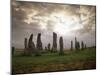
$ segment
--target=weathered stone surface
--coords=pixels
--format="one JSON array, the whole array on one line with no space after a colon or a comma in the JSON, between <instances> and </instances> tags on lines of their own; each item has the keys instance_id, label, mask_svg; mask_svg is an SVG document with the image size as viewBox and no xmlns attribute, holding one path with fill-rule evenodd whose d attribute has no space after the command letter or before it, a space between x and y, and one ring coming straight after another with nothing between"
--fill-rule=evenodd
<instances>
[{"instance_id":1,"label":"weathered stone surface","mask_svg":"<svg viewBox=\"0 0 100 75\"><path fill-rule=\"evenodd\" d=\"M60 37L59 41L60 49L60 55L64 54L63 47L63 37Z\"/></svg>"},{"instance_id":2,"label":"weathered stone surface","mask_svg":"<svg viewBox=\"0 0 100 75\"><path fill-rule=\"evenodd\" d=\"M53 34L53 44L52 51L55 52L57 51L57 35L54 31Z\"/></svg>"}]
</instances>

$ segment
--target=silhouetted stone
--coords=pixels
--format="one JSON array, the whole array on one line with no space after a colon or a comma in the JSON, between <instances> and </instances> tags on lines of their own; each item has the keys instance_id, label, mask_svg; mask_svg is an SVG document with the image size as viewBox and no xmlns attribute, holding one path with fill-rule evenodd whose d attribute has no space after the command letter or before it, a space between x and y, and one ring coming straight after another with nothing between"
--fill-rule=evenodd
<instances>
[{"instance_id":1,"label":"silhouetted stone","mask_svg":"<svg viewBox=\"0 0 100 75\"><path fill-rule=\"evenodd\" d=\"M59 41L60 49L60 53L58 54L63 55L64 54L63 47L63 37L60 37Z\"/></svg>"},{"instance_id":2,"label":"silhouetted stone","mask_svg":"<svg viewBox=\"0 0 100 75\"><path fill-rule=\"evenodd\" d=\"M37 49L42 50L42 46L41 37L41 33L38 33L37 42Z\"/></svg>"},{"instance_id":3,"label":"silhouetted stone","mask_svg":"<svg viewBox=\"0 0 100 75\"><path fill-rule=\"evenodd\" d=\"M25 49L27 49L27 37L26 39L25 37L24 42Z\"/></svg>"},{"instance_id":4,"label":"silhouetted stone","mask_svg":"<svg viewBox=\"0 0 100 75\"><path fill-rule=\"evenodd\" d=\"M48 47L48 51L50 51L50 48L51 46L49 42Z\"/></svg>"},{"instance_id":5,"label":"silhouetted stone","mask_svg":"<svg viewBox=\"0 0 100 75\"><path fill-rule=\"evenodd\" d=\"M75 50L79 49L78 48L77 43L77 38L75 36Z\"/></svg>"},{"instance_id":6,"label":"silhouetted stone","mask_svg":"<svg viewBox=\"0 0 100 75\"><path fill-rule=\"evenodd\" d=\"M15 47L12 47L12 55L14 55Z\"/></svg>"},{"instance_id":7,"label":"silhouetted stone","mask_svg":"<svg viewBox=\"0 0 100 75\"><path fill-rule=\"evenodd\" d=\"M78 42L76 36L75 38L75 50L80 50L80 43Z\"/></svg>"},{"instance_id":8,"label":"silhouetted stone","mask_svg":"<svg viewBox=\"0 0 100 75\"><path fill-rule=\"evenodd\" d=\"M41 51L43 50L41 38L41 33L38 33L37 40L37 46L36 44L37 48L37 55L40 55Z\"/></svg>"},{"instance_id":9,"label":"silhouetted stone","mask_svg":"<svg viewBox=\"0 0 100 75\"><path fill-rule=\"evenodd\" d=\"M85 48L87 48L86 44L85 43Z\"/></svg>"},{"instance_id":10,"label":"silhouetted stone","mask_svg":"<svg viewBox=\"0 0 100 75\"><path fill-rule=\"evenodd\" d=\"M31 34L28 42L28 52L30 56L35 50L35 45L33 41L33 34Z\"/></svg>"},{"instance_id":11,"label":"silhouetted stone","mask_svg":"<svg viewBox=\"0 0 100 75\"><path fill-rule=\"evenodd\" d=\"M24 48L25 46L24 51L24 55L27 54L28 46L27 38L25 38L24 41Z\"/></svg>"},{"instance_id":12,"label":"silhouetted stone","mask_svg":"<svg viewBox=\"0 0 100 75\"><path fill-rule=\"evenodd\" d=\"M46 46L45 49L46 52L48 50Z\"/></svg>"},{"instance_id":13,"label":"silhouetted stone","mask_svg":"<svg viewBox=\"0 0 100 75\"><path fill-rule=\"evenodd\" d=\"M84 47L84 42L82 40L81 44L81 48L83 51Z\"/></svg>"},{"instance_id":14,"label":"silhouetted stone","mask_svg":"<svg viewBox=\"0 0 100 75\"><path fill-rule=\"evenodd\" d=\"M55 52L57 51L57 35L54 31L53 34L53 44L52 51Z\"/></svg>"},{"instance_id":15,"label":"silhouetted stone","mask_svg":"<svg viewBox=\"0 0 100 75\"><path fill-rule=\"evenodd\" d=\"M71 39L71 50L73 50L73 41Z\"/></svg>"},{"instance_id":16,"label":"silhouetted stone","mask_svg":"<svg viewBox=\"0 0 100 75\"><path fill-rule=\"evenodd\" d=\"M77 42L77 50L80 50L80 44L81 43Z\"/></svg>"}]
</instances>

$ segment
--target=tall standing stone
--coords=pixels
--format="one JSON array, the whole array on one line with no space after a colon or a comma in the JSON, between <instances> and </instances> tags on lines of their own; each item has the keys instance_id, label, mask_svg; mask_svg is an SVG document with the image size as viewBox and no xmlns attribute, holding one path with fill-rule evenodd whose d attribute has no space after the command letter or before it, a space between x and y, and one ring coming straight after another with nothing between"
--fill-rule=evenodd
<instances>
[{"instance_id":1,"label":"tall standing stone","mask_svg":"<svg viewBox=\"0 0 100 75\"><path fill-rule=\"evenodd\" d=\"M73 41L71 39L71 50L73 50Z\"/></svg>"},{"instance_id":2,"label":"tall standing stone","mask_svg":"<svg viewBox=\"0 0 100 75\"><path fill-rule=\"evenodd\" d=\"M43 50L41 38L41 33L38 33L37 40L37 46L36 44L37 48L37 52L39 56L42 49Z\"/></svg>"},{"instance_id":3,"label":"tall standing stone","mask_svg":"<svg viewBox=\"0 0 100 75\"><path fill-rule=\"evenodd\" d=\"M86 44L85 43L85 48L87 48Z\"/></svg>"},{"instance_id":4,"label":"tall standing stone","mask_svg":"<svg viewBox=\"0 0 100 75\"><path fill-rule=\"evenodd\" d=\"M46 52L48 50L46 46L45 49Z\"/></svg>"},{"instance_id":5,"label":"tall standing stone","mask_svg":"<svg viewBox=\"0 0 100 75\"><path fill-rule=\"evenodd\" d=\"M84 47L84 42L82 40L81 44L81 48L83 51Z\"/></svg>"},{"instance_id":6,"label":"tall standing stone","mask_svg":"<svg viewBox=\"0 0 100 75\"><path fill-rule=\"evenodd\" d=\"M63 37L60 37L59 41L60 49L60 53L58 54L63 55L64 54L63 47Z\"/></svg>"},{"instance_id":7,"label":"tall standing stone","mask_svg":"<svg viewBox=\"0 0 100 75\"><path fill-rule=\"evenodd\" d=\"M27 37L26 39L25 37L24 42L25 49L27 49Z\"/></svg>"},{"instance_id":8,"label":"tall standing stone","mask_svg":"<svg viewBox=\"0 0 100 75\"><path fill-rule=\"evenodd\" d=\"M48 51L50 51L50 48L51 46L49 42L48 47Z\"/></svg>"},{"instance_id":9,"label":"tall standing stone","mask_svg":"<svg viewBox=\"0 0 100 75\"><path fill-rule=\"evenodd\" d=\"M75 50L77 50L78 49L77 44L77 38L75 36Z\"/></svg>"},{"instance_id":10,"label":"tall standing stone","mask_svg":"<svg viewBox=\"0 0 100 75\"><path fill-rule=\"evenodd\" d=\"M75 39L75 50L80 50L80 45L79 40L78 42L76 36Z\"/></svg>"},{"instance_id":11,"label":"tall standing stone","mask_svg":"<svg viewBox=\"0 0 100 75\"><path fill-rule=\"evenodd\" d=\"M80 44L77 40L77 50L80 50Z\"/></svg>"},{"instance_id":12,"label":"tall standing stone","mask_svg":"<svg viewBox=\"0 0 100 75\"><path fill-rule=\"evenodd\" d=\"M31 55L35 50L35 45L33 41L33 34L31 34L28 42L28 53Z\"/></svg>"},{"instance_id":13,"label":"tall standing stone","mask_svg":"<svg viewBox=\"0 0 100 75\"><path fill-rule=\"evenodd\" d=\"M52 49L54 50L51 51L56 52L57 50L57 35L54 31L53 34L53 45Z\"/></svg>"},{"instance_id":14,"label":"tall standing stone","mask_svg":"<svg viewBox=\"0 0 100 75\"><path fill-rule=\"evenodd\" d=\"M28 49L26 48L28 48L27 44L28 46L27 42L27 38L25 38L24 41L24 54L26 54Z\"/></svg>"},{"instance_id":15,"label":"tall standing stone","mask_svg":"<svg viewBox=\"0 0 100 75\"><path fill-rule=\"evenodd\" d=\"M13 45L12 50L12 55L14 55L15 47Z\"/></svg>"}]
</instances>

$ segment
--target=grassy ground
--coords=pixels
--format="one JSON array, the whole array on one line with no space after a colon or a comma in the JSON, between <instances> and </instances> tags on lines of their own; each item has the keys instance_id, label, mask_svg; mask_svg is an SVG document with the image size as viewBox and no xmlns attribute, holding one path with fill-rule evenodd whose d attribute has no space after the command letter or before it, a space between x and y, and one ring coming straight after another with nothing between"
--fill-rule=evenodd
<instances>
[{"instance_id":1,"label":"grassy ground","mask_svg":"<svg viewBox=\"0 0 100 75\"><path fill-rule=\"evenodd\" d=\"M65 55L61 56L60 57L58 53L45 53L41 55L43 56L22 56L18 53L22 53L21 52L17 52L16 51L15 56L12 57L12 65L13 63L12 68L14 73L18 74L21 73L19 74L24 73L31 73L44 72L59 71L63 71L78 70L82 70L91 69L95 69L96 67L96 52L95 48L88 48L90 49L86 49L81 51L75 52L77 51L67 51L66 50Z\"/></svg>"}]
</instances>

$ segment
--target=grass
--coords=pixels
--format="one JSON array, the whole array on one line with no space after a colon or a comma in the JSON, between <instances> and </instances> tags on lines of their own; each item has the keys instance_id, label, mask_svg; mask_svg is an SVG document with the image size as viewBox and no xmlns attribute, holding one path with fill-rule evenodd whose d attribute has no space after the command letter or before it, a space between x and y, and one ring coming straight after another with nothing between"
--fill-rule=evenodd
<instances>
[{"instance_id":1,"label":"grass","mask_svg":"<svg viewBox=\"0 0 100 75\"><path fill-rule=\"evenodd\" d=\"M84 50L78 51L67 51L66 50L65 55L61 56L60 57L58 53L45 53L41 55L43 56L21 56L20 53L22 52L15 52L15 56L12 57L12 64L13 64L12 66L13 72L17 74L26 73L31 73L44 72L59 71L63 71L78 70L93 69L97 68L96 67L96 52L95 48L89 48Z\"/></svg>"}]
</instances>

